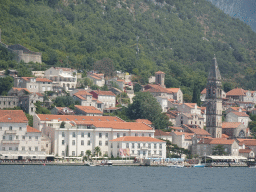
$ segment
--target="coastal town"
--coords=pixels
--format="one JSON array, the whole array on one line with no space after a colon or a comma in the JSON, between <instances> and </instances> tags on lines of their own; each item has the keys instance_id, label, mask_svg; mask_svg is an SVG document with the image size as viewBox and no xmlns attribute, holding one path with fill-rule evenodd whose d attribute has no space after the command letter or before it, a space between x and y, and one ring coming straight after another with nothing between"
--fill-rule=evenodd
<instances>
[{"instance_id":1,"label":"coastal town","mask_svg":"<svg viewBox=\"0 0 256 192\"><path fill-rule=\"evenodd\" d=\"M14 85L8 92L6 96L0 96L0 159L2 164L11 163L42 163L49 162L59 164L63 163L70 164L77 162L89 165L105 162L109 159L117 165L133 164L148 165L184 166L184 161L188 164L200 164L204 161L213 166L244 166L255 163L256 142L249 128L250 120L250 114L256 114L256 92L239 88L233 89L226 93L222 88L221 72L218 66L216 57L214 55L209 72L206 86L200 95L201 107L196 103L184 103L183 93L180 87L166 88L165 83L165 73L161 71L155 72L155 76L149 78L149 84L139 86L135 93L136 84L133 74L116 71L114 76L110 77L96 70L87 72L87 76L83 77L76 69L60 67L51 67L44 71L32 71L32 77L19 77L16 70L1 71L1 77L10 76L14 78ZM160 130L148 119L137 119L133 121L127 121L118 116L118 112L131 105L139 92L148 94L157 102L161 109L161 113L168 119L169 125ZM18 61L22 60L40 62L41 57L39 53L34 53L19 44L8 48L19 53ZM67 105L61 106L55 106L56 102L60 97L75 101L71 108ZM82 86L84 81L89 81L86 86Z\"/></svg>"}]
</instances>

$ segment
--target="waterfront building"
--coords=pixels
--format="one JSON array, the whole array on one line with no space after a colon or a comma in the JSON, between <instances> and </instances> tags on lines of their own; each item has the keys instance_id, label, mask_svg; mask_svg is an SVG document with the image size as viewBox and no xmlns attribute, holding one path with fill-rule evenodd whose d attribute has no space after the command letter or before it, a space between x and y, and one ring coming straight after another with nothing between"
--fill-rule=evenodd
<instances>
[{"instance_id":1,"label":"waterfront building","mask_svg":"<svg viewBox=\"0 0 256 192\"><path fill-rule=\"evenodd\" d=\"M166 158L166 143L165 141L150 137L132 136L123 136L125 137L120 137L109 141L110 148L108 151L108 156L118 157L117 156L124 158L129 157L134 157L142 159L151 158Z\"/></svg>"}]
</instances>

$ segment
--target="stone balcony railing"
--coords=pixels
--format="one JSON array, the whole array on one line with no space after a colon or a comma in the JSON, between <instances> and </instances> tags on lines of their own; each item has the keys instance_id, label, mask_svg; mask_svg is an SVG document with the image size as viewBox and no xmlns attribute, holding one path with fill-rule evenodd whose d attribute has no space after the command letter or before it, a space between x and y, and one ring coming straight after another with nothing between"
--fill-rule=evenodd
<instances>
[{"instance_id":1,"label":"stone balcony railing","mask_svg":"<svg viewBox=\"0 0 256 192\"><path fill-rule=\"evenodd\" d=\"M16 131L14 130L7 130L6 129L5 134L16 134Z\"/></svg>"},{"instance_id":2,"label":"stone balcony railing","mask_svg":"<svg viewBox=\"0 0 256 192\"><path fill-rule=\"evenodd\" d=\"M18 140L2 140L2 142L0 143L5 144L18 144L21 142Z\"/></svg>"}]
</instances>

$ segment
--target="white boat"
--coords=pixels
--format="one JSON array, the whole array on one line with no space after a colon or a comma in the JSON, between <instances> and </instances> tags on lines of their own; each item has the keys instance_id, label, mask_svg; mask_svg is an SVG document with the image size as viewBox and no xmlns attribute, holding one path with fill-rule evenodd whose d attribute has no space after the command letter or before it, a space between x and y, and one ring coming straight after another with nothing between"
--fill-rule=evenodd
<instances>
[{"instance_id":1,"label":"white boat","mask_svg":"<svg viewBox=\"0 0 256 192\"><path fill-rule=\"evenodd\" d=\"M179 168L183 168L185 166L183 165L178 165L180 164L176 165L172 164L168 164L167 167Z\"/></svg>"}]
</instances>

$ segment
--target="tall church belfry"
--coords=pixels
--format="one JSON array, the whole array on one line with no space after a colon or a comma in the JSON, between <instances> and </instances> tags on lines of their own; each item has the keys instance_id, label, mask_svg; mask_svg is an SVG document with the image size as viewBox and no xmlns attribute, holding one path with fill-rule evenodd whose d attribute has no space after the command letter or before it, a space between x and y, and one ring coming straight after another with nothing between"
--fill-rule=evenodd
<instances>
[{"instance_id":1,"label":"tall church belfry","mask_svg":"<svg viewBox=\"0 0 256 192\"><path fill-rule=\"evenodd\" d=\"M213 138L221 138L222 136L222 88L221 77L217 62L216 57L214 56L207 80L206 93L206 99L207 103L206 108L206 130L210 133Z\"/></svg>"}]
</instances>

